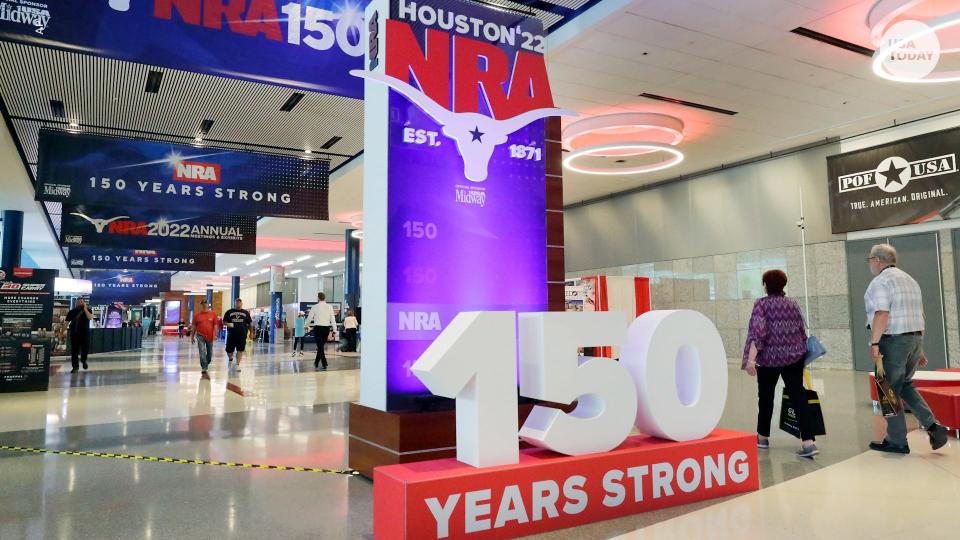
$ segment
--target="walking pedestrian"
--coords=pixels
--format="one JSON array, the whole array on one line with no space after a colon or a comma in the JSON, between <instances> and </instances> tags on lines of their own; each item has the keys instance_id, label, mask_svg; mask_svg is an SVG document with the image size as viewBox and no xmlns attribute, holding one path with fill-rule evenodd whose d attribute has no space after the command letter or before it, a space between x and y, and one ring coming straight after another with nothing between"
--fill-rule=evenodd
<instances>
[{"instance_id":1,"label":"walking pedestrian","mask_svg":"<svg viewBox=\"0 0 960 540\"><path fill-rule=\"evenodd\" d=\"M83 297L77 300L76 306L67 313L66 320L69 324L69 328L71 352L72 373L77 373L81 362L84 370L88 370L88 363L90 323L93 319L93 316Z\"/></svg>"},{"instance_id":2,"label":"walking pedestrian","mask_svg":"<svg viewBox=\"0 0 960 540\"><path fill-rule=\"evenodd\" d=\"M324 349L328 337L337 324L333 308L325 302L325 293L321 292L318 295L318 302L311 308L308 319L308 323L312 328L312 333L316 341L317 347L317 355L315 361L315 367L325 371L328 367L328 364Z\"/></svg>"},{"instance_id":3,"label":"walking pedestrian","mask_svg":"<svg viewBox=\"0 0 960 540\"><path fill-rule=\"evenodd\" d=\"M896 266L898 253L890 244L877 244L872 247L868 259L871 273L875 276L867 288L864 296L868 327L870 331L870 349L878 377L885 377L895 394L908 405L927 434L932 448L936 451L947 443L948 430L937 422L927 403L914 387L913 377L917 368L926 366L928 361L923 350L924 317L921 290L918 283L908 274ZM905 413L902 408L897 415L885 418L887 424L886 435L882 441L870 443L869 448L877 451L901 454L909 454Z\"/></svg>"},{"instance_id":4,"label":"walking pedestrian","mask_svg":"<svg viewBox=\"0 0 960 540\"><path fill-rule=\"evenodd\" d=\"M224 324L227 328L226 351L229 365L234 359L234 353L236 353L235 362L233 365L237 371L241 371L240 367L248 336L252 327L252 319L249 311L243 309L243 304L242 299L236 298L234 306L236 306L225 313L223 318Z\"/></svg>"},{"instance_id":5,"label":"walking pedestrian","mask_svg":"<svg viewBox=\"0 0 960 540\"><path fill-rule=\"evenodd\" d=\"M180 320L178 324L178 334L180 339L184 338L185 330L185 324L183 320Z\"/></svg>"},{"instance_id":6,"label":"walking pedestrian","mask_svg":"<svg viewBox=\"0 0 960 540\"><path fill-rule=\"evenodd\" d=\"M782 270L770 270L762 275L762 283L768 295L755 302L749 325L742 367L749 375L758 377L758 391L757 447L761 449L768 449L776 385L781 377L800 426L802 443L801 448L796 454L800 457L811 458L819 453L815 440L810 413L807 407L806 391L803 384L804 357L806 353L806 332L802 314L795 301L785 295L784 289L787 283L787 276Z\"/></svg>"},{"instance_id":7,"label":"walking pedestrian","mask_svg":"<svg viewBox=\"0 0 960 540\"><path fill-rule=\"evenodd\" d=\"M192 330L191 340L198 344L202 374L206 375L212 359L213 342L221 325L221 321L206 300L201 300L201 312L194 314L194 319L191 326Z\"/></svg>"},{"instance_id":8,"label":"walking pedestrian","mask_svg":"<svg viewBox=\"0 0 960 540\"><path fill-rule=\"evenodd\" d=\"M303 311L299 311L294 323L294 339L292 356L304 356L303 352L306 320L305 315ZM297 349L299 343L299 353Z\"/></svg>"},{"instance_id":9,"label":"walking pedestrian","mask_svg":"<svg viewBox=\"0 0 960 540\"><path fill-rule=\"evenodd\" d=\"M353 309L349 309L343 322L344 332L347 342L345 351L349 352L356 352L359 323L356 317Z\"/></svg>"}]
</instances>

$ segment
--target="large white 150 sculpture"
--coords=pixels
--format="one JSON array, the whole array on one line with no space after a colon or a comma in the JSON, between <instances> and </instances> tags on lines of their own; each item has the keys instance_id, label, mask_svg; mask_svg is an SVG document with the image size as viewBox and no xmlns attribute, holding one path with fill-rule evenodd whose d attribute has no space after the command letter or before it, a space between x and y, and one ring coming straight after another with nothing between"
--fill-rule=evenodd
<instances>
[{"instance_id":1,"label":"large white 150 sculpture","mask_svg":"<svg viewBox=\"0 0 960 540\"><path fill-rule=\"evenodd\" d=\"M533 444L565 454L576 455L609 451L623 442L635 424L643 433L677 441L700 439L708 435L718 424L725 404L728 380L726 358L721 338L712 322L697 311L654 311L640 316L627 329L624 315L616 313L525 313L519 315L520 395L563 404L579 403L570 414L548 407L536 406L521 429L517 430L516 343L515 312L472 312L459 314L413 366L412 371L436 395L457 399L457 449L459 461L479 467L518 463L518 436ZM602 358L578 359L577 350L579 346L622 345L620 362Z\"/></svg>"}]
</instances>

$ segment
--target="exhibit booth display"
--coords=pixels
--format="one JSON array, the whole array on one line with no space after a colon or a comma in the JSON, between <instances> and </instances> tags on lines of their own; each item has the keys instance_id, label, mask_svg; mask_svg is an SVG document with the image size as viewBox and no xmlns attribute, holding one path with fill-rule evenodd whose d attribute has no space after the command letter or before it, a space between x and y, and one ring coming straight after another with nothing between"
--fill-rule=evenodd
<instances>
[{"instance_id":1,"label":"exhibit booth display","mask_svg":"<svg viewBox=\"0 0 960 540\"><path fill-rule=\"evenodd\" d=\"M565 290L566 310L576 312L615 311L623 313L630 318L637 317L651 310L650 279L645 277L615 276L588 276L566 281ZM584 354L588 356L601 356L611 358L619 358L619 347L590 347Z\"/></svg>"},{"instance_id":2,"label":"exhibit booth display","mask_svg":"<svg viewBox=\"0 0 960 540\"><path fill-rule=\"evenodd\" d=\"M365 80L364 252L368 262L363 277L365 332L360 401L350 409L350 466L374 479L374 533L377 538L498 538L520 536L759 488L754 435L715 429L725 405L727 386L726 354L718 331L705 316L689 311L649 312L649 282L594 280L592 286L618 298L602 310L578 313L548 312L546 173L550 151L545 125L570 112L554 108L543 57L544 32L536 18L470 3L374 0L365 11L370 44L361 70L352 72ZM620 347L619 359L578 357L581 347ZM476 24L443 24L446 19ZM634 425L642 434L630 438Z\"/></svg>"}]
</instances>

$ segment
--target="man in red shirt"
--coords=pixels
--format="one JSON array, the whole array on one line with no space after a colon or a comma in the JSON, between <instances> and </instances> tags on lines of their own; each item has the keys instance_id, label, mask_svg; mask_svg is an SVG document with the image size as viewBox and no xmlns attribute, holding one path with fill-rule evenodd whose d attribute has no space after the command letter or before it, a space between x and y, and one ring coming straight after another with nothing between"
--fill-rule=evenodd
<instances>
[{"instance_id":1,"label":"man in red shirt","mask_svg":"<svg viewBox=\"0 0 960 540\"><path fill-rule=\"evenodd\" d=\"M201 311L195 314L192 326L192 334L191 339L197 343L199 348L202 373L206 375L210 363L212 359L212 344L222 323L215 313L211 310L209 305L205 300L201 300Z\"/></svg>"}]
</instances>

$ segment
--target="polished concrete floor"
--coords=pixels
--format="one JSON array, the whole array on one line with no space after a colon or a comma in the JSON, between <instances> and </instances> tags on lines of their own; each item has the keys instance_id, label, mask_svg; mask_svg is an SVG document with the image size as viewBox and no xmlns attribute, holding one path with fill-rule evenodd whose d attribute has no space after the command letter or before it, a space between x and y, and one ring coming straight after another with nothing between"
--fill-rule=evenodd
<instances>
[{"instance_id":1,"label":"polished concrete floor","mask_svg":"<svg viewBox=\"0 0 960 540\"><path fill-rule=\"evenodd\" d=\"M347 404L358 397L358 357L329 354L330 371L313 370L313 350L292 359L287 346L253 345L238 374L227 368L220 350L208 378L201 377L197 351L185 340L169 337L147 341L142 351L91 356L89 371L73 374L61 364L47 393L0 394L0 445L256 464L345 469ZM371 538L372 486L366 479L346 475L155 462L69 455L27 454L0 450L0 539L81 538L164 539L171 538ZM844 525L863 518L887 533L913 538L937 538L938 530L924 517L960 500L960 448L955 439L945 451L932 456L922 440L913 441L914 455L894 459L865 452L867 443L880 435L883 423L872 411L865 374L835 371L814 371L814 385L821 395L829 434L819 439L822 454L812 461L793 457L798 441L774 429L771 449L760 454L761 491L754 494L653 512L538 536L542 538L609 538L628 533L630 538L726 537L736 533L738 538L877 538L876 530ZM721 426L752 432L755 428L755 382L731 367L730 391ZM907 533L915 519L920 536ZM733 531L714 530L731 524Z\"/></svg>"}]
</instances>

